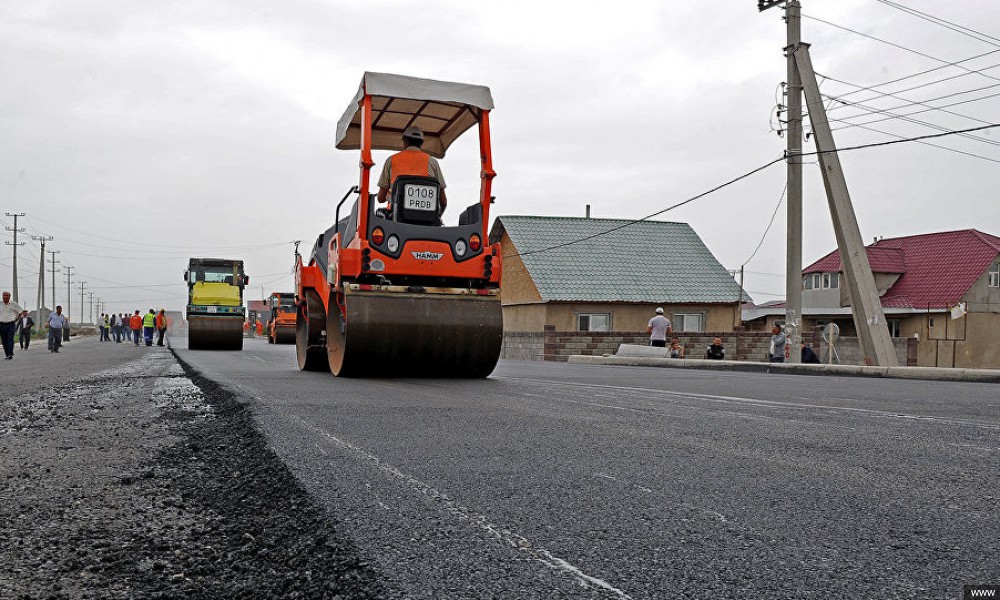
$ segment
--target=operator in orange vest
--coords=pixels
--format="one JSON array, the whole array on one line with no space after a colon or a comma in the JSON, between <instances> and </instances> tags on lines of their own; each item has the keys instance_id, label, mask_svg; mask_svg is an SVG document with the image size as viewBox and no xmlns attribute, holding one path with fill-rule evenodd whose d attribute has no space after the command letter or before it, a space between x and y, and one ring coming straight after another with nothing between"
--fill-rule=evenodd
<instances>
[{"instance_id":1,"label":"operator in orange vest","mask_svg":"<svg viewBox=\"0 0 1000 600\"><path fill-rule=\"evenodd\" d=\"M377 184L379 188L377 199L380 204L390 201L390 191L397 178L406 175L430 177L436 179L440 185L440 205L439 214L443 212L447 204L445 179L437 160L421 150L424 139L424 135L421 129L415 126L408 126L402 135L404 150L393 155L386 161Z\"/></svg>"}]
</instances>

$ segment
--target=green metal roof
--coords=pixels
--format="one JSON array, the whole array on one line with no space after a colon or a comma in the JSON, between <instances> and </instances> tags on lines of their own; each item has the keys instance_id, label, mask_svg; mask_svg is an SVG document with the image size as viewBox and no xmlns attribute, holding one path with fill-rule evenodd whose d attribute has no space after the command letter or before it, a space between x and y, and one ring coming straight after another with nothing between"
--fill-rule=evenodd
<instances>
[{"instance_id":1,"label":"green metal roof","mask_svg":"<svg viewBox=\"0 0 1000 600\"><path fill-rule=\"evenodd\" d=\"M518 252L544 301L580 301L658 303L734 303L740 296L739 286L687 223L560 217L502 216L496 219L491 234L491 241L499 240L505 230L516 248L502 248L505 258ZM751 301L744 292L742 301Z\"/></svg>"}]
</instances>

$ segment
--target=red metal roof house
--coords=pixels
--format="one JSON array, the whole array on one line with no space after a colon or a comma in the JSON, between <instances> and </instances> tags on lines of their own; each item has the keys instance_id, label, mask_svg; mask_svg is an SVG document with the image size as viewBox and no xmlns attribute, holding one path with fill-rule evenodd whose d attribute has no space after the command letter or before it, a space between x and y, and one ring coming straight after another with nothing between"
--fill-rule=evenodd
<instances>
[{"instance_id":1,"label":"red metal roof house","mask_svg":"<svg viewBox=\"0 0 1000 600\"><path fill-rule=\"evenodd\" d=\"M1000 368L1000 238L973 229L880 239L865 249L893 337L913 337L919 339L917 365L936 366L982 368ZM839 251L835 250L803 269L803 321L806 328L836 321L843 335L856 335L846 286L841 286L842 269ZM745 320L784 318L784 305L752 308L745 312Z\"/></svg>"}]
</instances>

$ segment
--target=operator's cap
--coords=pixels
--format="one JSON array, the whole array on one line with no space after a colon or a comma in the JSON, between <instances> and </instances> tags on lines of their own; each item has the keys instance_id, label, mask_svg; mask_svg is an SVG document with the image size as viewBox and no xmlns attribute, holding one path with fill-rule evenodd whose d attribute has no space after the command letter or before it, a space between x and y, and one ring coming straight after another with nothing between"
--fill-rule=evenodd
<instances>
[{"instance_id":1,"label":"operator's cap","mask_svg":"<svg viewBox=\"0 0 1000 600\"><path fill-rule=\"evenodd\" d=\"M657 307L655 311L658 314L662 314L664 313L664 309L661 307Z\"/></svg>"},{"instance_id":2,"label":"operator's cap","mask_svg":"<svg viewBox=\"0 0 1000 600\"><path fill-rule=\"evenodd\" d=\"M403 133L403 137L413 139L424 141L424 136L423 132L419 127L411 125L412 126L407 127Z\"/></svg>"}]
</instances>

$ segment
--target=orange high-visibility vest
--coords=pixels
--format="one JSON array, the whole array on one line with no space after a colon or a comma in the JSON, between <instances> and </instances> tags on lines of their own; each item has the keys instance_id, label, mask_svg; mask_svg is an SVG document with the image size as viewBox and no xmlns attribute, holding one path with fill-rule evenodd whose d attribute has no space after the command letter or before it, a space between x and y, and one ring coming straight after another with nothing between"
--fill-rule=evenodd
<instances>
[{"instance_id":1,"label":"orange high-visibility vest","mask_svg":"<svg viewBox=\"0 0 1000 600\"><path fill-rule=\"evenodd\" d=\"M430 175L429 168L430 156L419 149L406 149L394 155L390 159L390 172L391 178L390 185L392 185L398 177L407 175L428 177Z\"/></svg>"}]
</instances>

